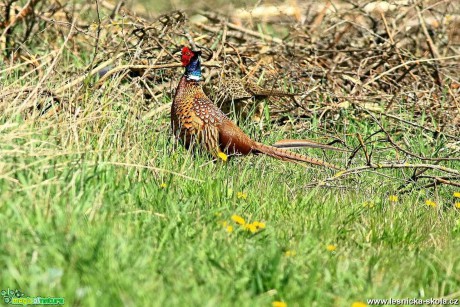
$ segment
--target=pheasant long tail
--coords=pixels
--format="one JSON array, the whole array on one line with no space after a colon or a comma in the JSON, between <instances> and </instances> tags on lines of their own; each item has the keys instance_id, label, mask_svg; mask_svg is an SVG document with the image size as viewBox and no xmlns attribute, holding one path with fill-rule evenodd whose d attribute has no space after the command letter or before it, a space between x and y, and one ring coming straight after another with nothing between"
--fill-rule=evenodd
<instances>
[{"instance_id":1,"label":"pheasant long tail","mask_svg":"<svg viewBox=\"0 0 460 307\"><path fill-rule=\"evenodd\" d=\"M306 163L327 167L338 170L342 169L333 164L329 163L313 158L312 158L299 154L286 150L266 145L256 142L255 147L253 147L254 152L259 152L281 160L293 162Z\"/></svg>"},{"instance_id":2,"label":"pheasant long tail","mask_svg":"<svg viewBox=\"0 0 460 307\"><path fill-rule=\"evenodd\" d=\"M349 152L349 150L347 149L338 148L330 145L323 144L309 140L303 139L286 139L278 141L272 145L273 147L282 148L305 148L303 147L312 148L316 148L328 150L332 150L345 152Z\"/></svg>"}]
</instances>

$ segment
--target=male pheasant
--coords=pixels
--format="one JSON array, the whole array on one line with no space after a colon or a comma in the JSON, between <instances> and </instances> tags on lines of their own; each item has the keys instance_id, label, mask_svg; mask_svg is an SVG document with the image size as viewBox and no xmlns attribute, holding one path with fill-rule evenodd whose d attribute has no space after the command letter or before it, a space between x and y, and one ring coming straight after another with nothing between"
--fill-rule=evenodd
<instances>
[{"instance_id":1,"label":"male pheasant","mask_svg":"<svg viewBox=\"0 0 460 307\"><path fill-rule=\"evenodd\" d=\"M234 123L207 97L203 91L201 83L201 76L200 51L192 51L187 47L182 48L181 63L185 68L185 72L178 85L172 105L171 110L171 124L174 135L188 148L194 143L198 143L207 151L215 157L219 157L223 152L227 155L239 154L246 155L251 153L256 154L262 153L281 160L300 163L304 162L336 169L341 169L332 164L302 155L286 150L262 144L253 140L248 136Z\"/></svg>"}]
</instances>

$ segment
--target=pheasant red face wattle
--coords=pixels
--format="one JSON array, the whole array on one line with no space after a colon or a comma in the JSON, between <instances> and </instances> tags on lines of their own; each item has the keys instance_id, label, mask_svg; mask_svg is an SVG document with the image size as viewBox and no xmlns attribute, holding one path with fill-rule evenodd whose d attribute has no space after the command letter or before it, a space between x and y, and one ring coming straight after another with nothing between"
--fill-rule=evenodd
<instances>
[{"instance_id":1,"label":"pheasant red face wattle","mask_svg":"<svg viewBox=\"0 0 460 307\"><path fill-rule=\"evenodd\" d=\"M186 67L188 65L195 54L187 47L183 47L181 55L181 58L182 66Z\"/></svg>"}]
</instances>

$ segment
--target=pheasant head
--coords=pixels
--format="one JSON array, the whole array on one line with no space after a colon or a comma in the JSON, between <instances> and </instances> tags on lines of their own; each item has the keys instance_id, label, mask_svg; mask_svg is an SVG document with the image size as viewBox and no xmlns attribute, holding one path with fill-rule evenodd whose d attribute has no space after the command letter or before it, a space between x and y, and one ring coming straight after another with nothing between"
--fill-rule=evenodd
<instances>
[{"instance_id":1,"label":"pheasant head","mask_svg":"<svg viewBox=\"0 0 460 307\"><path fill-rule=\"evenodd\" d=\"M202 77L201 70L200 56L201 52L199 51L193 51L187 47L183 47L181 55L181 60L182 64L185 68L185 76L186 76L188 80L193 80L197 81L201 80L201 75Z\"/></svg>"}]
</instances>

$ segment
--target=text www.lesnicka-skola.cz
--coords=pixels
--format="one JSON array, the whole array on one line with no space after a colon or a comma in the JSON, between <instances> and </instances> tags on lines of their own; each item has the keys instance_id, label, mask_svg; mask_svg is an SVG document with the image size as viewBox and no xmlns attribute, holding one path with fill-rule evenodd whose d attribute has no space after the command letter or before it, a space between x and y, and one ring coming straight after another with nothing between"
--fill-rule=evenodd
<instances>
[{"instance_id":1,"label":"text www.lesnicka-skola.cz","mask_svg":"<svg viewBox=\"0 0 460 307\"><path fill-rule=\"evenodd\" d=\"M371 306L386 305L459 305L459 299L434 298L426 299L418 299L414 298L398 299L388 298L390 299L368 299L367 304Z\"/></svg>"}]
</instances>

